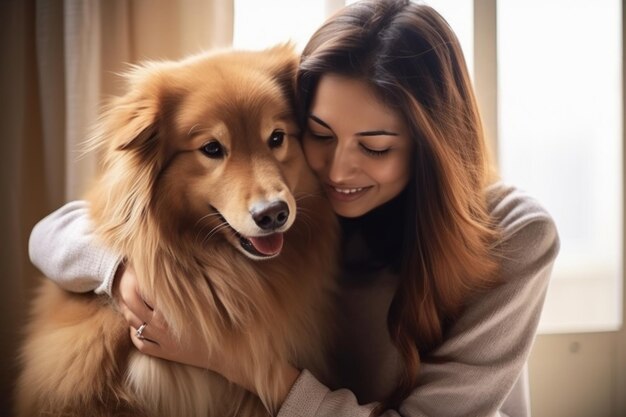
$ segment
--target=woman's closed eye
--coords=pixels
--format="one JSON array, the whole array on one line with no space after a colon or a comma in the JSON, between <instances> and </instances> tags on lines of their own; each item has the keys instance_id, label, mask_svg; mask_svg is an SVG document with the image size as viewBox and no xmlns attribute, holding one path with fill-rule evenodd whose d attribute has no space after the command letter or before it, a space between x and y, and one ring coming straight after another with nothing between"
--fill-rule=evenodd
<instances>
[{"instance_id":1,"label":"woman's closed eye","mask_svg":"<svg viewBox=\"0 0 626 417\"><path fill-rule=\"evenodd\" d=\"M334 136L330 133L324 132L326 133L311 131L310 129L309 133L312 137L318 140L325 140L332 139Z\"/></svg>"},{"instance_id":2,"label":"woman's closed eye","mask_svg":"<svg viewBox=\"0 0 626 417\"><path fill-rule=\"evenodd\" d=\"M362 143L358 144L362 150L367 154L373 156L382 156L386 154L390 151L390 148L378 149L374 149L367 146Z\"/></svg>"}]
</instances>

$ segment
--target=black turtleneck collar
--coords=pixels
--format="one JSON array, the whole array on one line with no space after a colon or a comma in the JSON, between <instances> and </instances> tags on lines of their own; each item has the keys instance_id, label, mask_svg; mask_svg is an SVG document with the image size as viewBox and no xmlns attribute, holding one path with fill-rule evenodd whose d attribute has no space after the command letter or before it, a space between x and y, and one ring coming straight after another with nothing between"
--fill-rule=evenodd
<instances>
[{"instance_id":1,"label":"black turtleneck collar","mask_svg":"<svg viewBox=\"0 0 626 417\"><path fill-rule=\"evenodd\" d=\"M395 270L399 269L403 239L406 232L405 218L407 194L406 190L388 202L357 218L339 217L343 235L343 252L342 256L344 271L349 272L355 272L359 273L372 272L389 267Z\"/></svg>"}]
</instances>

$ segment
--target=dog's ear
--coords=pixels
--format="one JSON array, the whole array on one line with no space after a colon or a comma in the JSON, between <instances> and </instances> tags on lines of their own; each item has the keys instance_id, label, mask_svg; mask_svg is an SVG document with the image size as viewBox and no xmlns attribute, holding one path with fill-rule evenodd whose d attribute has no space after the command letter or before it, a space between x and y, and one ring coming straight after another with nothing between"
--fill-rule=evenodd
<instances>
[{"instance_id":1,"label":"dog's ear","mask_svg":"<svg viewBox=\"0 0 626 417\"><path fill-rule=\"evenodd\" d=\"M158 146L158 140L160 128L163 124L163 118L170 116L178 100L173 88L168 81L166 72L144 67L137 67L131 72L126 75L128 86L128 91L125 95L112 99L103 110L93 135L94 147L104 147L110 150L122 151L139 150L147 150Z\"/></svg>"},{"instance_id":2,"label":"dog's ear","mask_svg":"<svg viewBox=\"0 0 626 417\"><path fill-rule=\"evenodd\" d=\"M272 76L277 82L285 95L289 99L292 106L295 105L295 98L296 76L298 65L298 55L295 51L293 43L287 43L275 46L267 51L270 61L269 70Z\"/></svg>"},{"instance_id":3,"label":"dog's ear","mask_svg":"<svg viewBox=\"0 0 626 417\"><path fill-rule=\"evenodd\" d=\"M130 150L143 149L156 143L158 133L159 115L159 96L152 91L132 90L125 95L112 101L102 115L100 121L100 139L108 142L107 147L117 150Z\"/></svg>"},{"instance_id":4,"label":"dog's ear","mask_svg":"<svg viewBox=\"0 0 626 417\"><path fill-rule=\"evenodd\" d=\"M158 128L158 106L155 102L157 98L143 97L135 100L125 105L126 109L122 110L122 114L119 115L120 119L117 125L120 129L113 138L116 150L125 150L140 149L150 145L157 140Z\"/></svg>"},{"instance_id":5,"label":"dog's ear","mask_svg":"<svg viewBox=\"0 0 626 417\"><path fill-rule=\"evenodd\" d=\"M158 133L158 106L156 98L130 90L126 95L112 99L103 107L97 123L93 127L90 138L85 144L85 151L103 150L107 154L112 155L115 151L145 148L152 143L156 142L156 137Z\"/></svg>"}]
</instances>

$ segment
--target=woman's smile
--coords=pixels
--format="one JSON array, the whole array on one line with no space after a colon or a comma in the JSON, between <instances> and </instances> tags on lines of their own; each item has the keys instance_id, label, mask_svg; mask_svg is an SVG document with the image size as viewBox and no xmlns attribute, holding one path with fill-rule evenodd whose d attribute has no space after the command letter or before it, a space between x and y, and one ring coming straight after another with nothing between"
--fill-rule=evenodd
<instances>
[{"instance_id":1,"label":"woman's smile","mask_svg":"<svg viewBox=\"0 0 626 417\"><path fill-rule=\"evenodd\" d=\"M341 187L330 185L326 185L328 198L336 200L343 202L347 202L356 200L363 196L366 192L372 188L371 186L363 187Z\"/></svg>"}]
</instances>

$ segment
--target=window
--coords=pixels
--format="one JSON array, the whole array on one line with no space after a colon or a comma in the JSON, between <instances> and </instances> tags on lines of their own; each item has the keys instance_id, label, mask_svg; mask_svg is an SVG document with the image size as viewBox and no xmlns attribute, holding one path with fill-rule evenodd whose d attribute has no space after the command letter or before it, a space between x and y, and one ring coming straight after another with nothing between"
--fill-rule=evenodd
<instances>
[{"instance_id":1,"label":"window","mask_svg":"<svg viewBox=\"0 0 626 417\"><path fill-rule=\"evenodd\" d=\"M235 0L234 35L233 46L237 48L250 49L261 49L282 42L290 40L294 41L298 50L302 49L312 34L336 8L342 6L341 0L277 0L267 1L245 0ZM429 0L425 3L431 5L445 17L459 38L467 61L468 66L472 71L473 43L473 0ZM353 3L357 0L346 0L345 5Z\"/></svg>"},{"instance_id":2,"label":"window","mask_svg":"<svg viewBox=\"0 0 626 417\"><path fill-rule=\"evenodd\" d=\"M302 50L309 38L326 18L325 2L321 0L278 0L268 1L246 0L235 0L234 17L234 32L233 47L243 49L262 49L273 45L291 40L295 43L297 50Z\"/></svg>"},{"instance_id":3,"label":"window","mask_svg":"<svg viewBox=\"0 0 626 417\"><path fill-rule=\"evenodd\" d=\"M473 0L427 0L421 3L427 4L436 10L446 19L458 38L462 48L469 72L473 74L474 64L473 66L474 56L474 11Z\"/></svg>"},{"instance_id":4,"label":"window","mask_svg":"<svg viewBox=\"0 0 626 417\"><path fill-rule=\"evenodd\" d=\"M542 332L577 332L616 330L621 325L622 307L622 165L621 2L617 0L600 0L592 2L584 0L528 0L522 1L502 0L497 3L499 138L498 142L500 167L503 178L525 189L538 199L553 215L561 236L561 251L556 263L540 327Z\"/></svg>"}]
</instances>

